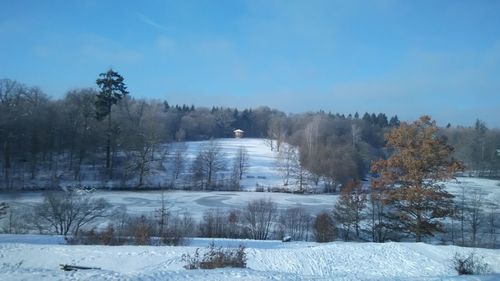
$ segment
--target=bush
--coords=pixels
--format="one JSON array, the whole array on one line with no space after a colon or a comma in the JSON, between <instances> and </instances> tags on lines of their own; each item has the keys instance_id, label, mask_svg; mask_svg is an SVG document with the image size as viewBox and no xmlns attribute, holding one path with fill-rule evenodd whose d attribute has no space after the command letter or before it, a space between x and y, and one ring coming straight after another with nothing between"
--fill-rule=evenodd
<instances>
[{"instance_id":1,"label":"bush","mask_svg":"<svg viewBox=\"0 0 500 281\"><path fill-rule=\"evenodd\" d=\"M182 256L182 260L188 263L183 268L190 269L211 269L228 267L245 268L246 266L246 257L245 248L242 244L237 248L230 248L224 249L221 247L215 247L214 241L209 245L203 257L200 257L199 248L197 248L193 256L186 254Z\"/></svg>"},{"instance_id":2,"label":"bush","mask_svg":"<svg viewBox=\"0 0 500 281\"><path fill-rule=\"evenodd\" d=\"M94 228L88 231L84 230L81 230L78 235L67 239L66 240L68 244L77 245L121 245L125 243L125 241L120 240L116 235L113 225L108 225L105 230L99 231Z\"/></svg>"},{"instance_id":3,"label":"bush","mask_svg":"<svg viewBox=\"0 0 500 281\"><path fill-rule=\"evenodd\" d=\"M149 245L153 230L152 229L151 221L143 215L141 217L131 220L131 231L135 241L136 246L137 245Z\"/></svg>"},{"instance_id":4,"label":"bush","mask_svg":"<svg viewBox=\"0 0 500 281\"><path fill-rule=\"evenodd\" d=\"M467 275L484 274L489 272L489 265L483 261L483 257L477 256L473 251L466 256L462 255L458 253L455 253L453 260L454 267L459 275Z\"/></svg>"}]
</instances>

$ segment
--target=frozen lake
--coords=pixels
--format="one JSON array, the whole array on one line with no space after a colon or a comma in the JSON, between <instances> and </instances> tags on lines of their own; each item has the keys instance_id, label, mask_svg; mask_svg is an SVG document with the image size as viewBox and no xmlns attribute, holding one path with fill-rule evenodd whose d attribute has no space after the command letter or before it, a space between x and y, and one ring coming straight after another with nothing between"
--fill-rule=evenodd
<instances>
[{"instance_id":1,"label":"frozen lake","mask_svg":"<svg viewBox=\"0 0 500 281\"><path fill-rule=\"evenodd\" d=\"M282 193L256 192L200 192L178 191L165 191L164 194L165 201L170 210L181 213L188 212L193 216L197 218L202 217L204 212L210 209L216 208L231 209L241 209L245 207L248 202L258 199L270 199L276 203L278 208L282 209L301 205L313 214L315 214L325 209L332 209L339 195L323 194L306 195ZM144 191L140 192L128 191L95 191L94 196L98 198L103 198L107 200L114 206L124 206L132 214L150 213L161 207L161 191ZM41 202L43 197L41 192L24 192L22 193L6 193L0 194L0 201L6 201L14 207L20 207L30 205Z\"/></svg>"},{"instance_id":2,"label":"frozen lake","mask_svg":"<svg viewBox=\"0 0 500 281\"><path fill-rule=\"evenodd\" d=\"M172 191L164 191L165 202L171 211L180 213L189 212L194 218L200 218L207 210L215 208L230 209L243 209L251 201L257 199L270 199L276 203L278 208L282 209L301 205L312 214L316 214L325 209L332 209L339 195L325 194L312 194L308 195L284 193L256 192L242 192ZM99 191L94 192L95 197L107 199L113 206L124 206L132 214L150 213L161 207L161 191ZM457 196L465 192L466 196L475 190L479 191L483 196L484 202L500 204L500 181L496 180L469 178L458 178L457 180L446 184L448 191ZM14 207L20 207L34 204L42 201L42 192L19 192L17 193L0 193L0 201L6 201ZM487 203L484 207L488 207Z\"/></svg>"}]
</instances>

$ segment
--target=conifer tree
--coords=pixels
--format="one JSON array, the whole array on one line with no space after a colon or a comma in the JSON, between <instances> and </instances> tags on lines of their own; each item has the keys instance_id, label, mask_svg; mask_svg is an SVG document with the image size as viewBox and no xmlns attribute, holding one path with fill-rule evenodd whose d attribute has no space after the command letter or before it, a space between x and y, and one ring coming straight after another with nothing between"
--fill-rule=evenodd
<instances>
[{"instance_id":1,"label":"conifer tree","mask_svg":"<svg viewBox=\"0 0 500 281\"><path fill-rule=\"evenodd\" d=\"M121 75L111 69L110 68L107 72L99 74L99 78L95 81L101 91L97 94L96 107L96 119L100 121L107 117L108 119L108 126L106 134L106 168L108 172L108 175L111 175L111 149L112 127L111 110L113 105L117 104L120 100L128 94L127 88L123 81L124 79Z\"/></svg>"},{"instance_id":2,"label":"conifer tree","mask_svg":"<svg viewBox=\"0 0 500 281\"><path fill-rule=\"evenodd\" d=\"M444 189L443 182L453 178L454 173L463 170L463 165L451 157L454 148L447 144L446 138L438 135L438 129L435 122L428 116L424 116L411 124L402 123L398 128L393 129L386 136L387 145L392 154L389 158L379 160L372 165L372 172L379 177L372 181L373 188L384 187L387 193L387 201L391 206L391 216L397 220L397 228L404 232L414 234L417 242L421 241L423 236L432 236L437 232L442 231L442 225L439 220L451 215L453 207L452 196Z\"/></svg>"}]
</instances>

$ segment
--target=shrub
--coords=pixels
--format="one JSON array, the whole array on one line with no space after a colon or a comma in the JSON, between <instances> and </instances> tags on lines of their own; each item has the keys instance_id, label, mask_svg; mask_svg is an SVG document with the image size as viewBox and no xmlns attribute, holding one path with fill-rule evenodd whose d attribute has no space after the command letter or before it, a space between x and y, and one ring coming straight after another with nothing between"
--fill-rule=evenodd
<instances>
[{"instance_id":1,"label":"shrub","mask_svg":"<svg viewBox=\"0 0 500 281\"><path fill-rule=\"evenodd\" d=\"M94 228L90 230L86 231L87 230L81 230L78 235L79 236L74 236L66 239L68 244L77 245L119 245L124 244L125 241L121 241L116 235L113 225L108 225L105 230L99 231Z\"/></svg>"},{"instance_id":2,"label":"shrub","mask_svg":"<svg viewBox=\"0 0 500 281\"><path fill-rule=\"evenodd\" d=\"M459 254L460 253L455 253L453 260L454 267L459 275L467 275L484 274L489 272L489 265L483 261L483 257L477 256L474 252L470 252L467 256Z\"/></svg>"},{"instance_id":3,"label":"shrub","mask_svg":"<svg viewBox=\"0 0 500 281\"><path fill-rule=\"evenodd\" d=\"M245 248L242 244L237 248L230 248L224 249L221 247L215 247L214 242L211 242L208 247L206 252L200 258L199 248L197 248L193 256L186 254L182 256L182 260L188 263L183 268L190 269L211 269L228 267L245 268L246 266L246 257Z\"/></svg>"}]
</instances>

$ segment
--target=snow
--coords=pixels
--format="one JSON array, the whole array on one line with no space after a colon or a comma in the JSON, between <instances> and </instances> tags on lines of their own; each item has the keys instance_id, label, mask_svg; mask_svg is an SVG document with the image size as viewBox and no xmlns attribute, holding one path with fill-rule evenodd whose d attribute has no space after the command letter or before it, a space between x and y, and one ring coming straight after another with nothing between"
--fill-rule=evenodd
<instances>
[{"instance_id":1,"label":"snow","mask_svg":"<svg viewBox=\"0 0 500 281\"><path fill-rule=\"evenodd\" d=\"M219 180L224 178L226 181L229 177L232 164L241 146L245 148L248 154L248 169L244 175L240 183L244 190L254 190L257 185L269 187L283 186L283 180L281 177L276 165L277 152L272 150L266 143L265 139L255 138L226 138L204 141L193 141L165 144L161 145L167 152L167 158L162 162L164 169L158 169L155 165L150 174L145 177L145 186L157 188L159 185L165 186L174 181L177 188L187 187L191 187L191 174L190 169L192 162L200 152L212 142L219 146L226 164L226 170L215 175ZM60 186L74 186L80 184L87 187L102 188L103 186L107 188L132 187L137 186L137 177L131 179L125 182L118 180L107 182L100 181L95 173L95 167L91 165L84 165L81 172L83 180L77 181L73 180L72 176L66 172L61 172ZM172 176L173 164L173 158L176 151L181 151L186 161L178 179L173 181ZM28 186L43 185L42 181L38 180L27 185ZM61 166L69 165L63 163Z\"/></svg>"},{"instance_id":2,"label":"snow","mask_svg":"<svg viewBox=\"0 0 500 281\"><path fill-rule=\"evenodd\" d=\"M475 249L452 246L439 246L420 243L359 243L337 242L322 244L307 242L282 243L278 241L264 241L217 239L194 239L189 246L74 246L51 244L43 244L9 243L14 239L4 234L0 239L0 272L1 280L126 280L316 280L500 280L500 250ZM246 269L186 270L183 266L182 255L186 253L193 254L196 248L206 246L211 241L215 241L217 245L236 246L241 243L246 244L248 261ZM452 258L456 252L467 254L472 251L483 257L490 266L491 275L458 277L452 266ZM102 270L82 270L74 272L64 272L59 269L59 264L69 264L96 267ZM29 242L35 236L26 236L24 242Z\"/></svg>"}]
</instances>

